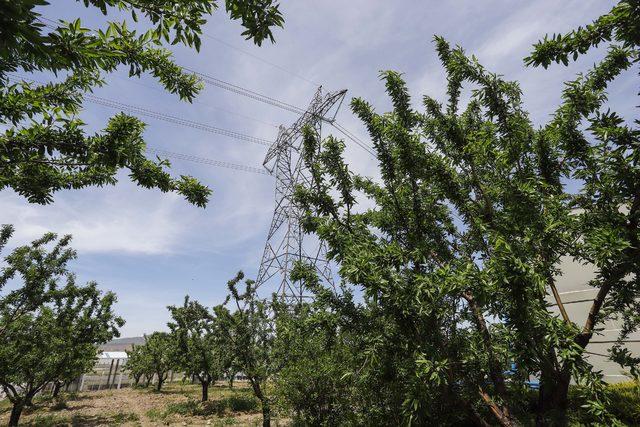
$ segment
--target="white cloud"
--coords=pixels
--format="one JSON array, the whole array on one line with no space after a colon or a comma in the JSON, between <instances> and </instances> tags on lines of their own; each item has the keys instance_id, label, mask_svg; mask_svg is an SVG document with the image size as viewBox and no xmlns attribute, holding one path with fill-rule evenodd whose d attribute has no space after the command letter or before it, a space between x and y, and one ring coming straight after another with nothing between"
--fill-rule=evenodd
<instances>
[{"instance_id":1,"label":"white cloud","mask_svg":"<svg viewBox=\"0 0 640 427\"><path fill-rule=\"evenodd\" d=\"M114 188L76 190L77 194L57 194L55 204L44 206L30 204L20 197L7 191L0 193L0 202L3 207L3 222L15 225L16 233L13 242L21 244L34 239L49 231L73 235L73 247L82 253L111 252L138 254L157 254L170 253L175 250L175 245L180 235L187 228L185 223L175 220L178 206L185 203L180 197L141 189L133 189L134 185L124 181ZM132 190L141 193L132 199L127 197ZM146 191L150 194L142 194Z\"/></svg>"}]
</instances>

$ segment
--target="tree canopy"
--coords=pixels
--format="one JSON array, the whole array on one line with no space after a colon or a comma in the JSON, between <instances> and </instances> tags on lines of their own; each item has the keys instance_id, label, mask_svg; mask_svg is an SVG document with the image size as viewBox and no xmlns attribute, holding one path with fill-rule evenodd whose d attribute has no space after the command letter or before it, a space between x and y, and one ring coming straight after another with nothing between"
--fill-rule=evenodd
<instances>
[{"instance_id":1,"label":"tree canopy","mask_svg":"<svg viewBox=\"0 0 640 427\"><path fill-rule=\"evenodd\" d=\"M104 75L122 67L128 67L130 78L148 73L154 76L167 91L191 102L202 86L195 74L188 73L175 63L165 45L178 43L200 50L202 29L208 16L217 8L217 2L212 0L163 1L85 0L79 3L106 16L117 10L130 13L133 22L143 19L151 24L151 29L140 32L129 28L126 20L120 22L110 21L102 28L94 30L84 27L79 19L72 22L53 22L42 13L52 6L45 0L2 1L0 19L0 123L9 126L0 136L0 189L12 189L32 203L50 203L58 190L115 184L118 170L127 170L132 181L145 188L157 188L164 192L177 192L197 206L205 206L212 191L188 175L174 178L167 172L168 160L145 158L144 122L122 112L110 118L102 131L88 134L79 116L86 93L104 84ZM226 10L232 20L239 20L245 29L242 35L259 45L265 40L274 40L271 28L283 26L283 18L274 0L225 1ZM48 72L58 77L47 83L35 82L17 73Z\"/></svg>"},{"instance_id":2,"label":"tree canopy","mask_svg":"<svg viewBox=\"0 0 640 427\"><path fill-rule=\"evenodd\" d=\"M611 12L585 28L540 42L526 63L544 65L578 55L604 41L611 41L604 59L591 70L566 84L561 104L547 126L534 128L522 104L519 85L485 69L475 58L437 36L434 44L447 76L447 101L443 104L425 95L422 110L414 109L408 89L399 72L387 71L380 74L394 109L379 114L364 99L354 99L350 107L366 126L376 151L381 181L353 174L343 156L344 144L332 136L321 142L310 128L305 133L304 158L316 184L297 190L297 199L307 209L304 226L329 244L329 256L339 264L341 279L365 293L361 306L339 299L329 305L352 330L364 325L353 370L363 396L373 396L377 390L392 390L388 395L377 394L380 421L398 414L413 423L455 422L462 416L513 426L526 404L513 392L526 388L531 375L540 378L538 422L566 415L570 380L580 385L593 419L610 423L601 375L586 360L585 348L598 327L611 318L623 319L620 345L610 356L629 367L639 362L624 351L621 340L637 329L640 295L638 276L640 203L639 134L606 104L606 85L638 61L637 23L640 19L637 2L620 2ZM555 286L563 256L597 267L597 276L587 284L599 289L585 325L576 325L567 317ZM560 306L561 316L553 315L549 300ZM460 102L463 92L471 97L466 104ZM364 196L370 208L357 204Z\"/></svg>"},{"instance_id":3,"label":"tree canopy","mask_svg":"<svg viewBox=\"0 0 640 427\"><path fill-rule=\"evenodd\" d=\"M48 234L31 245L17 248L6 259L7 265L3 270L3 277L12 277L15 271L21 274L22 285L0 298L0 385L13 407L8 425L17 425L24 405L28 402L49 383L66 381L92 368L97 357L98 346L118 336L118 328L124 324L123 320L114 313L115 296L112 292L102 293L94 282L79 287L75 282L75 276L66 270L66 262L76 254L66 247L71 237L66 236L58 241L54 234ZM46 244L54 244L50 250Z\"/></svg>"},{"instance_id":4,"label":"tree canopy","mask_svg":"<svg viewBox=\"0 0 640 427\"><path fill-rule=\"evenodd\" d=\"M208 401L208 387L222 376L226 358L229 356L224 353L229 347L229 343L225 341L217 320L209 310L198 302L190 300L187 296L182 307L168 306L172 319L168 324L176 347L176 355L175 362L176 367L188 376L195 376L201 384L202 390L202 401Z\"/></svg>"}]
</instances>

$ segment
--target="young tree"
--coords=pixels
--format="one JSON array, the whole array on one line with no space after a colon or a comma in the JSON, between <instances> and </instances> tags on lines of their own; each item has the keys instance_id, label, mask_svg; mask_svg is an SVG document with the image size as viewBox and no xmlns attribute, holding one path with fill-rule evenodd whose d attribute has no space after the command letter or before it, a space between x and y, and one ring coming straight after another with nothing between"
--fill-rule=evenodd
<instances>
[{"instance_id":1,"label":"young tree","mask_svg":"<svg viewBox=\"0 0 640 427\"><path fill-rule=\"evenodd\" d=\"M175 353L175 365L187 375L196 377L200 382L202 389L202 395L201 400L204 402L208 400L208 392L209 386L221 377L223 368L223 359L221 338L218 334L217 320L208 309L196 301L191 301L187 295L182 307L168 306L173 320L168 324L176 346Z\"/></svg>"},{"instance_id":2,"label":"young tree","mask_svg":"<svg viewBox=\"0 0 640 427\"><path fill-rule=\"evenodd\" d=\"M145 337L145 343L142 347L142 350L145 354L149 368L145 375L147 378L147 387L150 381L154 374L157 376L156 390L161 391L162 386L167 378L170 370L173 368L173 364L175 348L175 344L172 338L168 333L162 332L155 332Z\"/></svg>"},{"instance_id":3,"label":"young tree","mask_svg":"<svg viewBox=\"0 0 640 427\"><path fill-rule=\"evenodd\" d=\"M65 365L57 377L52 382L52 397L57 397L63 387L70 384L84 374L92 371L95 366L98 352L96 346L81 346L80 348L74 349L69 348L69 353L65 358ZM70 347L74 346L74 342L67 342Z\"/></svg>"},{"instance_id":4,"label":"young tree","mask_svg":"<svg viewBox=\"0 0 640 427\"><path fill-rule=\"evenodd\" d=\"M354 382L350 377L350 369L354 366L353 355L355 338L350 331L342 330L341 315L330 309L330 302L335 299L332 291L319 286L317 275L314 270L299 263L291 272L291 281L302 281L307 289L311 290L315 295L314 301L302 303L294 307L280 305L275 309L276 335L275 350L279 359L283 361L274 382L274 387L280 401L293 413L294 423L317 426L362 425L373 422L371 418L358 419L354 410L360 403L353 387Z\"/></svg>"},{"instance_id":5,"label":"young tree","mask_svg":"<svg viewBox=\"0 0 640 427\"><path fill-rule=\"evenodd\" d=\"M142 377L149 371L149 364L144 351L144 346L137 346L133 345L131 349L126 351L127 355L127 360L124 369L126 371L133 377L135 386L138 386Z\"/></svg>"},{"instance_id":6,"label":"young tree","mask_svg":"<svg viewBox=\"0 0 640 427\"><path fill-rule=\"evenodd\" d=\"M51 290L55 289L59 282L69 275L67 268L68 262L77 256L76 252L68 246L72 237L68 235L58 240L54 233L46 233L43 237L34 241L29 245L22 246L17 248L5 258L6 265L4 266L0 275L0 291L4 288L9 281L20 280L24 285L9 292L5 295L0 295L0 314L2 318L0 325L0 340L13 322L19 320L21 316L29 313L51 299ZM14 231L11 225L4 225L0 234L0 249L4 246Z\"/></svg>"},{"instance_id":7,"label":"young tree","mask_svg":"<svg viewBox=\"0 0 640 427\"><path fill-rule=\"evenodd\" d=\"M98 346L119 335L117 328L124 324L122 319L114 315L113 308L116 299L113 293L101 294L94 282L84 286L76 286L73 275L65 270L65 261L55 269L41 270L42 259L49 259L49 263L43 264L49 267L69 255L60 250L69 242L67 237L56 243L52 252L46 253L42 247L42 240L36 241L31 249L17 248L7 259L9 266L5 270L15 268L23 274L24 282L22 287L2 298L0 313L0 325L3 331L0 346L0 384L13 406L9 422L11 426L17 425L25 404L48 383L66 378L70 372L91 367L97 356ZM42 293L37 299L28 297L34 290L36 278L42 282L38 287ZM55 234L47 238L51 242L56 240ZM63 287L58 283L63 280L67 281Z\"/></svg>"},{"instance_id":8,"label":"young tree","mask_svg":"<svg viewBox=\"0 0 640 427\"><path fill-rule=\"evenodd\" d=\"M109 22L104 28L93 31L83 27L79 19L72 22L53 22L39 12L50 9L46 0L17 0L0 4L0 123L10 127L0 135L0 189L11 188L32 203L51 203L57 190L114 184L118 170L128 170L132 181L145 188L155 187L164 192L172 191L184 195L189 202L199 206L206 204L211 191L190 176L172 178L165 170L170 164L165 160L152 161L145 158L144 124L136 118L120 113L111 118L102 132L87 134L77 115L81 109L84 94L104 83L103 76L121 66L128 67L131 78L148 72L156 77L166 90L190 102L202 87L196 76L185 72L175 63L165 45L180 43L199 50L201 42L200 36L207 17L218 7L216 0L159 1L89 0L78 3L106 15L115 9L130 13L134 22L142 15L154 27L142 33L129 29L126 20L121 23ZM259 45L266 39L273 41L272 28L284 25L277 3L272 0L229 0L224 3L231 19L240 20L245 30L242 34ZM62 79L45 84L36 84L10 74L16 72L49 71Z\"/></svg>"},{"instance_id":9,"label":"young tree","mask_svg":"<svg viewBox=\"0 0 640 427\"><path fill-rule=\"evenodd\" d=\"M267 302L257 298L254 282L248 278L245 282L245 289L242 294L238 289L238 284L244 277L244 272L239 272L236 277L228 282L230 295L224 305L215 307L215 312L220 322L220 326L223 331L223 336L231 337L235 354L237 358L238 366L250 382L254 395L260 400L262 409L264 427L269 427L271 420L271 404L272 398L268 390L268 383L279 368L280 364L274 354L274 345L275 333ZM233 300L235 311L231 312L225 306L229 300Z\"/></svg>"}]
</instances>

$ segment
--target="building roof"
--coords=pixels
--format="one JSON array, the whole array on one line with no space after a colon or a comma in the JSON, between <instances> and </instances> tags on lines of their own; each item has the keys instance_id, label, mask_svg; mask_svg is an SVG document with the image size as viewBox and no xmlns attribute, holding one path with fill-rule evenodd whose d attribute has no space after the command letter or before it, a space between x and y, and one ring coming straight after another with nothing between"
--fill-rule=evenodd
<instances>
[{"instance_id":1,"label":"building roof","mask_svg":"<svg viewBox=\"0 0 640 427\"><path fill-rule=\"evenodd\" d=\"M105 351L100 354L99 358L102 359L124 359L128 358L128 356L126 352L122 351Z\"/></svg>"}]
</instances>

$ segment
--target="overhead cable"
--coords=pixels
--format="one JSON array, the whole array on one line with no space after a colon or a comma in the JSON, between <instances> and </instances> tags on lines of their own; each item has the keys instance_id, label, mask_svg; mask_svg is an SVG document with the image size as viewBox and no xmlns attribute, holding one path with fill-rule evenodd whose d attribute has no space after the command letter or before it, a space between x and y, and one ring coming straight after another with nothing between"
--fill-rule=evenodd
<instances>
[{"instance_id":1,"label":"overhead cable","mask_svg":"<svg viewBox=\"0 0 640 427\"><path fill-rule=\"evenodd\" d=\"M193 69L183 66L182 68L198 76L206 83L234 93L280 108L296 114L304 114L306 110L285 102L237 85L225 81Z\"/></svg>"},{"instance_id":2,"label":"overhead cable","mask_svg":"<svg viewBox=\"0 0 640 427\"><path fill-rule=\"evenodd\" d=\"M209 34L203 33L203 37L204 36L217 42L229 48L260 61L292 76L308 83L317 87L322 85L318 83L311 80L280 65L276 63L267 60L251 53L243 49L237 47L217 37L213 36Z\"/></svg>"},{"instance_id":3,"label":"overhead cable","mask_svg":"<svg viewBox=\"0 0 640 427\"><path fill-rule=\"evenodd\" d=\"M369 146L345 128L338 123L334 122L330 124L337 130L356 144L368 153L375 158L376 154Z\"/></svg>"},{"instance_id":4,"label":"overhead cable","mask_svg":"<svg viewBox=\"0 0 640 427\"><path fill-rule=\"evenodd\" d=\"M188 154L152 148L148 148L147 151L151 152L160 156L172 157L181 160L193 162L212 166L223 167L236 170L271 176L271 174L266 170L261 168L244 165L221 161L211 159Z\"/></svg>"},{"instance_id":5,"label":"overhead cable","mask_svg":"<svg viewBox=\"0 0 640 427\"><path fill-rule=\"evenodd\" d=\"M112 100L89 94L85 96L88 101L111 108L117 109L142 115L152 118L200 130L207 132L214 133L249 142L265 146L271 146L272 141L238 132L225 129L197 122L155 111L140 107L122 103Z\"/></svg>"},{"instance_id":6,"label":"overhead cable","mask_svg":"<svg viewBox=\"0 0 640 427\"><path fill-rule=\"evenodd\" d=\"M244 141L266 146L272 146L272 141L242 133L213 126L151 110L141 107L123 103L113 100L96 96L91 94L85 94L84 97L90 102L107 107L121 110L176 124L208 132L222 135ZM28 79L23 76L17 75L21 80L34 82L42 84L44 83L32 79ZM16 81L16 78L10 76L10 79Z\"/></svg>"}]
</instances>

